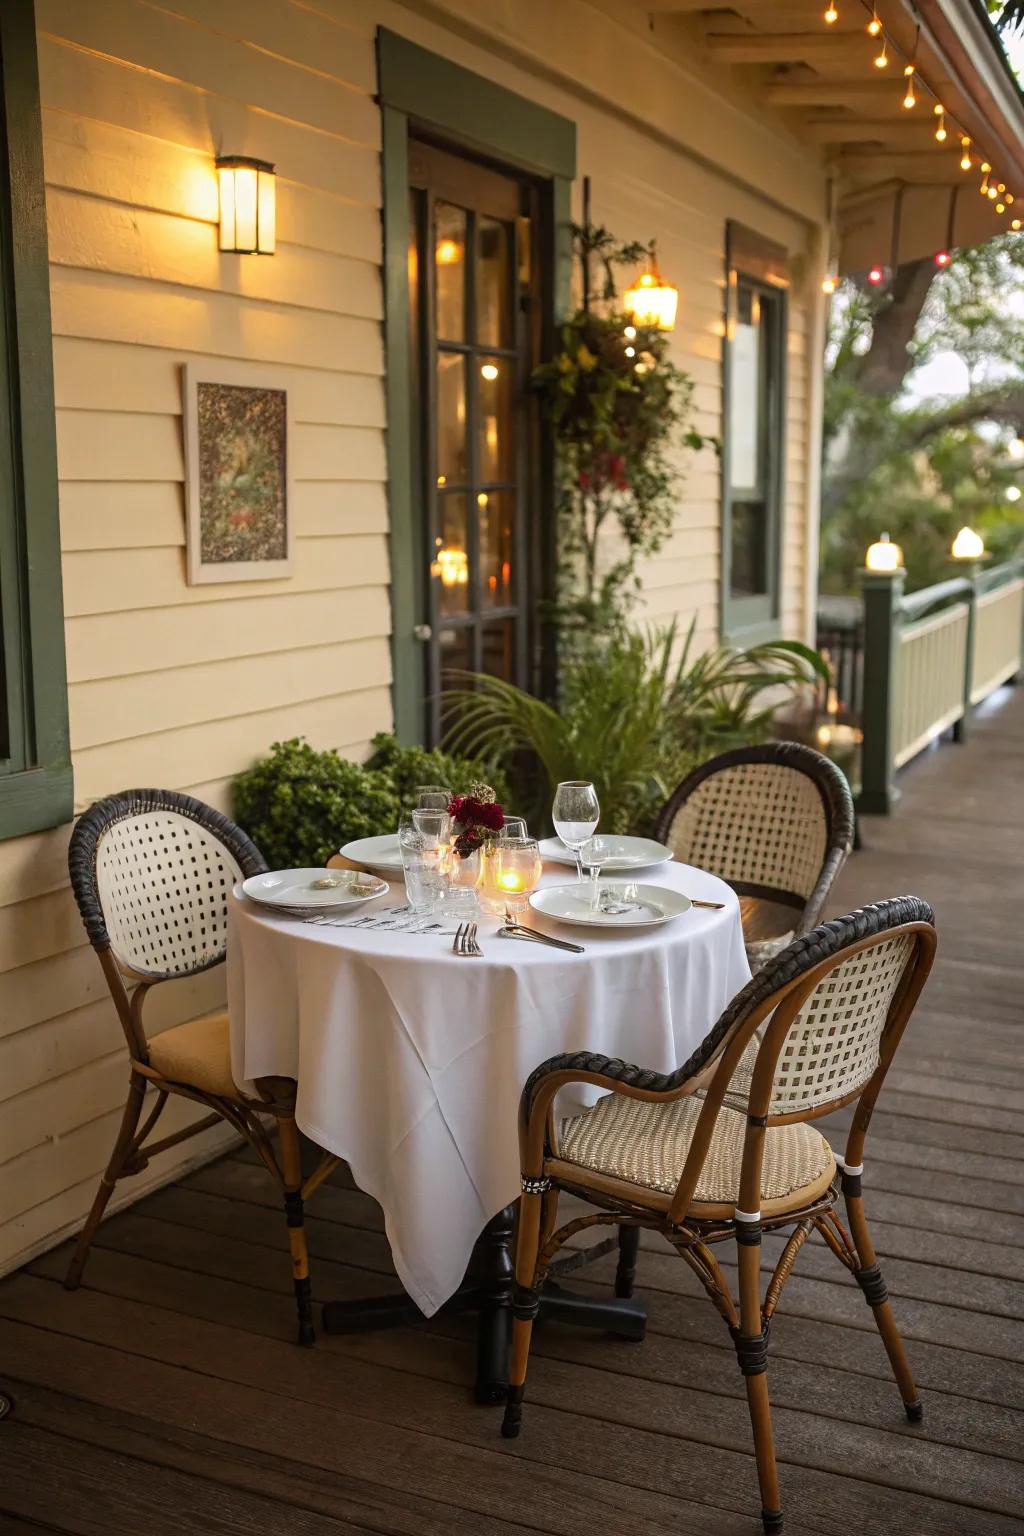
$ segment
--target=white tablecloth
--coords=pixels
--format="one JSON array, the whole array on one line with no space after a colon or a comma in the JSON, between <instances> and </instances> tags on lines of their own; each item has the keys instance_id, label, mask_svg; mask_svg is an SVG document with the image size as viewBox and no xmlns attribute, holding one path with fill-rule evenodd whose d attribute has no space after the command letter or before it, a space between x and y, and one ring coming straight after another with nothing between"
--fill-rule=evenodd
<instances>
[{"instance_id":1,"label":"white tablecloth","mask_svg":"<svg viewBox=\"0 0 1024 1536\"><path fill-rule=\"evenodd\" d=\"M489 1219L520 1195L517 1111L522 1086L537 1064L562 1051L589 1050L668 1072L686 1059L736 992L749 980L737 899L727 886L708 874L673 862L640 877L700 898L726 902L725 911L694 909L667 924L640 931L571 929L531 916L533 924L586 945L582 956L496 937L497 919L480 920L483 959L459 959L451 953L451 938L317 926L272 914L236 892L229 910L228 977L233 1075L240 1085L262 1075L286 1075L298 1080L297 1122L312 1140L349 1163L357 1183L382 1205L397 1272L410 1295L428 1317L440 1307L462 1280L476 1238ZM548 865L544 885L574 879L572 871ZM391 885L391 902L405 900L401 883Z\"/></svg>"}]
</instances>

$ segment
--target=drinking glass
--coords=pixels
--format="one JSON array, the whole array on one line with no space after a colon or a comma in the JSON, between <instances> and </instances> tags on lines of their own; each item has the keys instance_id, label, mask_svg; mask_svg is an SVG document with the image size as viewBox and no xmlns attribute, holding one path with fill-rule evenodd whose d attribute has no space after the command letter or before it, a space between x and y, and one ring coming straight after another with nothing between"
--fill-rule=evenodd
<instances>
[{"instance_id":1,"label":"drinking glass","mask_svg":"<svg viewBox=\"0 0 1024 1536\"><path fill-rule=\"evenodd\" d=\"M521 917L527 909L529 895L538 885L542 872L542 864L537 840L531 838L500 839L496 849L496 888L502 895L507 915Z\"/></svg>"},{"instance_id":2,"label":"drinking glass","mask_svg":"<svg viewBox=\"0 0 1024 1536\"><path fill-rule=\"evenodd\" d=\"M418 808L413 810L411 818L413 827L427 842L430 847L434 849L447 844L451 833L452 823L447 809L429 808Z\"/></svg>"},{"instance_id":3,"label":"drinking glass","mask_svg":"<svg viewBox=\"0 0 1024 1536\"><path fill-rule=\"evenodd\" d=\"M553 802L552 817L555 830L563 843L573 851L576 859L578 879L583 880L583 871L580 850L594 832L599 820L600 808L598 799L593 783L586 781L566 781L558 784Z\"/></svg>"},{"instance_id":4,"label":"drinking glass","mask_svg":"<svg viewBox=\"0 0 1024 1536\"><path fill-rule=\"evenodd\" d=\"M445 786L435 785L422 785L414 788L413 793L415 805L419 809L447 810L452 797L451 793Z\"/></svg>"},{"instance_id":5,"label":"drinking glass","mask_svg":"<svg viewBox=\"0 0 1024 1536\"><path fill-rule=\"evenodd\" d=\"M432 913L444 898L445 882L442 860L438 848L413 827L401 826L398 836L405 878L406 897L415 912Z\"/></svg>"},{"instance_id":6,"label":"drinking glass","mask_svg":"<svg viewBox=\"0 0 1024 1536\"><path fill-rule=\"evenodd\" d=\"M598 908L600 896L599 879L602 867L615 856L615 845L609 837L594 836L589 838L580 849L580 861L589 873L591 884L590 901L594 911Z\"/></svg>"},{"instance_id":7,"label":"drinking glass","mask_svg":"<svg viewBox=\"0 0 1024 1536\"><path fill-rule=\"evenodd\" d=\"M501 834L502 841L521 841L528 838L527 824L524 818L513 816L506 816Z\"/></svg>"}]
</instances>

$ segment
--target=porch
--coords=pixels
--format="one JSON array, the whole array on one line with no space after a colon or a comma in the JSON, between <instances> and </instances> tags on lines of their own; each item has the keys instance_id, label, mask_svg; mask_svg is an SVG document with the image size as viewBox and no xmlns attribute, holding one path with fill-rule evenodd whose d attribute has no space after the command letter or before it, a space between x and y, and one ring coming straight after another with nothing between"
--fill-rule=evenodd
<instances>
[{"instance_id":1,"label":"porch","mask_svg":"<svg viewBox=\"0 0 1024 1536\"><path fill-rule=\"evenodd\" d=\"M497 1411L472 1404L473 1323L462 1318L298 1349L276 1192L247 1154L233 1153L104 1224L81 1292L62 1291L67 1248L51 1252L0 1284L0 1384L16 1402L0 1436L0 1502L9 1532L229 1533L260 1529L314 1536L333 1532L622 1535L623 1531L689 1531L717 1536L760 1529L751 1497L754 1478L744 1393L726 1333L684 1267L668 1251L644 1253L639 1278L651 1312L647 1342L636 1347L551 1326L538 1332L526 1431L515 1443L499 1439ZM909 889L933 902L940 935L938 967L887 1082L868 1142L867 1196L881 1260L926 1405L923 1426L907 1425L864 1299L819 1243L803 1250L772 1335L770 1377L789 1532L958 1532L994 1536L1020 1530L1022 1205L1010 1171L1022 1156L1019 970L1019 869L1024 850L1024 694L1003 689L980 708L964 745L926 752L902 776L903 797L892 820L865 819L863 841L834 890L833 912ZM319 1298L356 1295L392 1282L377 1208L338 1176L310 1210L314 1285ZM608 1290L611 1259L572 1280L582 1291Z\"/></svg>"}]
</instances>

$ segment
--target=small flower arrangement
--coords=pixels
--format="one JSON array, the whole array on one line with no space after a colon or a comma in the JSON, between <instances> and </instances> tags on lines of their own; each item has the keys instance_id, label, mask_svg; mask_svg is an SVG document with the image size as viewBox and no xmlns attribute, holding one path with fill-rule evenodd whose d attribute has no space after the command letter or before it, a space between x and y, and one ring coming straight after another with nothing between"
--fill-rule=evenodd
<instances>
[{"instance_id":1,"label":"small flower arrangement","mask_svg":"<svg viewBox=\"0 0 1024 1536\"><path fill-rule=\"evenodd\" d=\"M502 830L504 823L503 807L497 802L494 790L486 784L472 783L464 795L452 797L448 809L457 830L453 846L458 856L463 859L468 858Z\"/></svg>"}]
</instances>

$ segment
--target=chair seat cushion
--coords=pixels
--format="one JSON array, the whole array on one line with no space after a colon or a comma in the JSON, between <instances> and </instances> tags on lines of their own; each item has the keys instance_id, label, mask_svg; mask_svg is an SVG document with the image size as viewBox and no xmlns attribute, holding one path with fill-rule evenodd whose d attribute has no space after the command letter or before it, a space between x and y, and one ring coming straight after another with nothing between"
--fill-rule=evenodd
<instances>
[{"instance_id":1,"label":"chair seat cushion","mask_svg":"<svg viewBox=\"0 0 1024 1536\"><path fill-rule=\"evenodd\" d=\"M228 1012L221 1011L170 1028L151 1038L149 1045L149 1064L164 1078L222 1097L238 1101L242 1096L233 1080L231 1070Z\"/></svg>"},{"instance_id":2,"label":"chair seat cushion","mask_svg":"<svg viewBox=\"0 0 1024 1536\"><path fill-rule=\"evenodd\" d=\"M696 1095L659 1104L611 1093L591 1109L560 1124L558 1157L628 1183L671 1194L678 1184L705 1099ZM796 1207L826 1189L836 1169L830 1145L816 1129L803 1122L766 1129L762 1178L762 1204L783 1201ZM726 1104L720 1111L694 1197L694 1203L733 1207L737 1202L747 1114Z\"/></svg>"}]
</instances>

